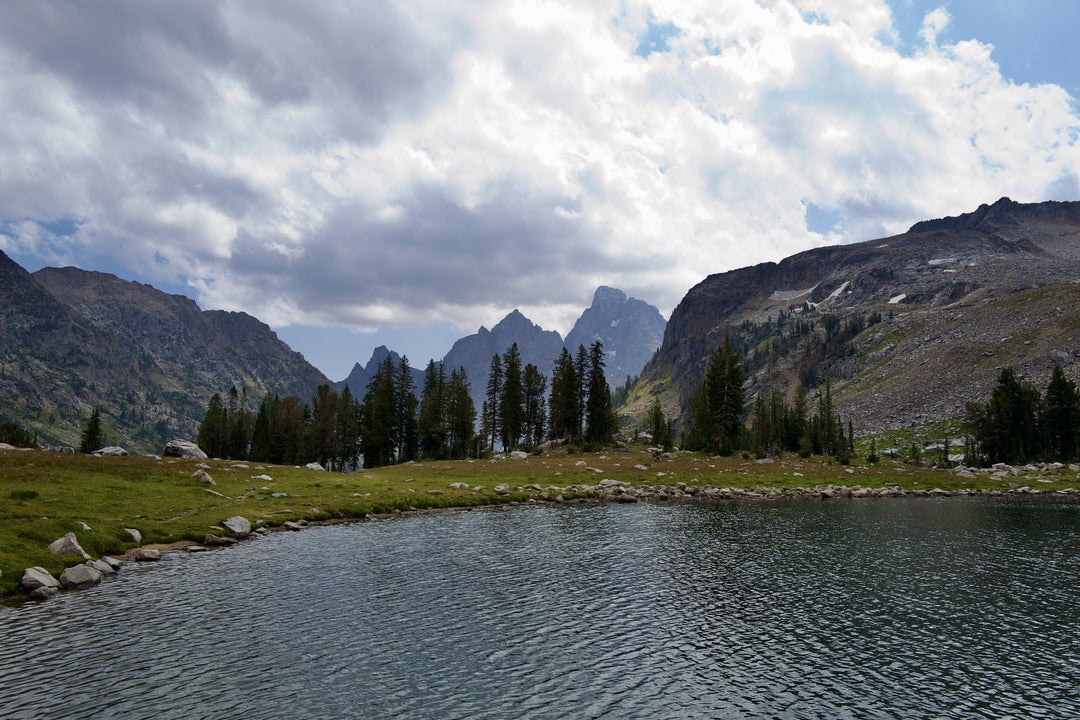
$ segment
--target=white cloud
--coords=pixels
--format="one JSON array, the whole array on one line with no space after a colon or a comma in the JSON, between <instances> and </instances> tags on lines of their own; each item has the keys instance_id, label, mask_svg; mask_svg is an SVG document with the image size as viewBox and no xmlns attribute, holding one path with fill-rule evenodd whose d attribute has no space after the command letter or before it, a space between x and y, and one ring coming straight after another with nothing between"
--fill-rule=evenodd
<instances>
[{"instance_id":1,"label":"white cloud","mask_svg":"<svg viewBox=\"0 0 1080 720\"><path fill-rule=\"evenodd\" d=\"M19 6L0 33L0 223L3 247L51 258L104 257L144 278L188 282L204 306L244 309L273 324L338 324L359 329L450 321L469 332L519 306L537 322L565 332L597 284L613 285L669 310L706 274L784 256L825 242L860 240L903 230L915 220L966 211L1005 194L1024 201L1075 196L1080 168L1080 122L1066 93L1055 86L1016 85L1000 74L988 46L975 41L940 44L947 11L929 13L916 52L901 54L885 2L800 0L770 2L648 1L373 2L356 5L249 2L197 6L118 3L111 25L93 8L46 12L55 2ZM805 225L808 202L841 218L834 235L822 236ZM635 55L645 33L665 27L664 44ZM75 220L76 235L48 229L61 219Z\"/></svg>"}]
</instances>

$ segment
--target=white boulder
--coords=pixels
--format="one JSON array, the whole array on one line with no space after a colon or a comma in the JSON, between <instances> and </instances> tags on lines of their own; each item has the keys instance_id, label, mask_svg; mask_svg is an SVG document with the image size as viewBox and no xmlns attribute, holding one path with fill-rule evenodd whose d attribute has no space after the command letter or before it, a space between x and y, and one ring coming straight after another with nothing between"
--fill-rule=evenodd
<instances>
[{"instance_id":1,"label":"white boulder","mask_svg":"<svg viewBox=\"0 0 1080 720\"><path fill-rule=\"evenodd\" d=\"M72 531L62 537L52 542L48 547L49 552L61 555L71 555L79 557L85 560L89 560L90 556L79 544L75 535Z\"/></svg>"},{"instance_id":2,"label":"white boulder","mask_svg":"<svg viewBox=\"0 0 1080 720\"><path fill-rule=\"evenodd\" d=\"M21 586L24 590L31 591L44 587L59 588L59 581L51 575L48 571L41 567L32 567L26 568L21 580Z\"/></svg>"},{"instance_id":3,"label":"white boulder","mask_svg":"<svg viewBox=\"0 0 1080 720\"><path fill-rule=\"evenodd\" d=\"M234 516L221 523L223 527L229 531L234 537L241 538L247 537L251 532L251 524L247 519L241 516Z\"/></svg>"},{"instance_id":4,"label":"white boulder","mask_svg":"<svg viewBox=\"0 0 1080 720\"><path fill-rule=\"evenodd\" d=\"M206 453L199 448L196 444L186 440L180 439L175 439L168 442L165 446L162 452L162 457L168 457L198 459L208 459Z\"/></svg>"}]
</instances>

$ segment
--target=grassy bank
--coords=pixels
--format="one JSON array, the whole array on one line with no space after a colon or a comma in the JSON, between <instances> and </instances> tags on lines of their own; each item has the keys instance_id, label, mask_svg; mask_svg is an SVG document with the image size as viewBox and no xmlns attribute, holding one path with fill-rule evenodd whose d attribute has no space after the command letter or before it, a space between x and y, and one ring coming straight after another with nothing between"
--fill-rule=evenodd
<instances>
[{"instance_id":1,"label":"grassy bank","mask_svg":"<svg viewBox=\"0 0 1080 720\"><path fill-rule=\"evenodd\" d=\"M741 458L717 458L693 454L656 457L644 447L632 447L627 450L585 454L548 453L519 460L420 462L347 474L216 460L202 461L216 484L209 487L193 477L201 461L136 457L112 458L16 450L0 451L0 596L15 592L24 568L39 565L56 574L76 560L50 554L45 547L52 541L72 530L89 555L120 554L136 546L124 528L139 529L146 544L199 541L209 532L222 533L217 524L229 517L242 514L253 522L276 526L288 520L348 518L399 511L552 499L568 486L593 485L605 477L641 485L676 485L757 488L810 487L827 484L873 488L898 485L906 489L1005 490L1027 484L1044 491L1080 487L1075 470L1043 471L1005 479L983 474L968 479L948 471L884 461L876 465L855 464L846 468L821 459L802 460L793 456L764 464Z\"/></svg>"}]
</instances>

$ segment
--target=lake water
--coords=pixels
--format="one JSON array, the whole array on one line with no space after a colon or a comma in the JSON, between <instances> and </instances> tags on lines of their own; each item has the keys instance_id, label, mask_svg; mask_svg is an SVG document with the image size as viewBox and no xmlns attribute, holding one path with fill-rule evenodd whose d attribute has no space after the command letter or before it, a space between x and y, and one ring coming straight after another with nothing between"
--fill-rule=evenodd
<instances>
[{"instance_id":1,"label":"lake water","mask_svg":"<svg viewBox=\"0 0 1080 720\"><path fill-rule=\"evenodd\" d=\"M606 505L465 511L283 533L206 555L168 554L161 564L130 566L95 589L0 611L0 718L1055 718L1080 717L1080 505L1050 500L946 498L762 502L703 505Z\"/></svg>"}]
</instances>

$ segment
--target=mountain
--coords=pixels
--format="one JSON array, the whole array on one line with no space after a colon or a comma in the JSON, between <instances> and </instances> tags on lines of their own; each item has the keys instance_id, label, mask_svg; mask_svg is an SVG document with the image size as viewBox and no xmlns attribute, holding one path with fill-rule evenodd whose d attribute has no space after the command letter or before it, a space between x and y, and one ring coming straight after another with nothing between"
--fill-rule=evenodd
<instances>
[{"instance_id":1,"label":"mountain","mask_svg":"<svg viewBox=\"0 0 1080 720\"><path fill-rule=\"evenodd\" d=\"M515 309L490 330L481 326L477 333L458 339L443 359L443 363L448 373L457 368L464 368L471 386L471 393L478 413L486 396L486 387L493 355L501 355L516 341L522 360L522 367L529 363L533 364L544 374L550 377L554 362L562 351L563 345L562 339L558 332L544 330Z\"/></svg>"},{"instance_id":2,"label":"mountain","mask_svg":"<svg viewBox=\"0 0 1080 720\"><path fill-rule=\"evenodd\" d=\"M636 376L660 346L667 323L657 308L641 300L627 297L621 290L601 286L596 291L591 305L583 313L565 339L565 346L574 351L580 344L588 347L598 340L602 343L605 353L605 373L611 387L622 386L628 377Z\"/></svg>"},{"instance_id":3,"label":"mountain","mask_svg":"<svg viewBox=\"0 0 1080 720\"><path fill-rule=\"evenodd\" d=\"M46 268L30 274L0 252L0 408L44 442L75 445L91 409L98 406L108 439L131 450L156 451L171 437L194 437L211 393L227 391L233 384L255 397L270 392L307 398L327 378L279 339L267 325L244 313L202 310L189 298L167 294L147 285L122 280L113 275L70 268Z\"/></svg>"},{"instance_id":4,"label":"mountain","mask_svg":"<svg viewBox=\"0 0 1080 720\"><path fill-rule=\"evenodd\" d=\"M701 378L709 355L728 334L747 357L750 394L779 387L791 397L797 384L818 388L828 375L841 416L852 419L857 433L918 425L962 416L966 402L987 400L1002 367L1009 366L1044 390L1054 364L1063 365L1069 378L1077 380L1080 345L1080 202L1021 204L1004 198L968 214L916 223L906 234L866 242L808 250L776 263L766 263L709 276L687 293L669 320L659 352L643 373L642 391L630 412L641 415L656 394L669 414L682 415Z\"/></svg>"},{"instance_id":5,"label":"mountain","mask_svg":"<svg viewBox=\"0 0 1080 720\"><path fill-rule=\"evenodd\" d=\"M367 390L367 386L377 373L379 367L389 356L396 367L401 363L401 357L397 352L390 350L385 346L380 346L375 349L366 365L362 366L357 362L346 379L335 384L339 391L348 385L351 395L361 402ZM419 368L409 365L415 386L415 393L418 397L422 388L425 368Z\"/></svg>"}]
</instances>

